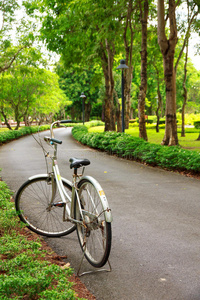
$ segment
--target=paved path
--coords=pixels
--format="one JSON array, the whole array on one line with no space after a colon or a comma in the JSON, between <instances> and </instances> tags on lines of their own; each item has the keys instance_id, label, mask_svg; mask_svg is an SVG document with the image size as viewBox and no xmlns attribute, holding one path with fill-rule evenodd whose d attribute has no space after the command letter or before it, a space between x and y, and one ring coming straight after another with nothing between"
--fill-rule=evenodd
<instances>
[{"instance_id":1,"label":"paved path","mask_svg":"<svg viewBox=\"0 0 200 300\"><path fill-rule=\"evenodd\" d=\"M176 300L200 300L200 180L185 177L181 175L110 156L104 153L96 151L80 145L70 136L70 129L56 129L55 136L63 140L63 144L59 148L61 172L64 177L70 178L71 174L68 161L71 156L89 158L92 164L87 167L86 174L94 176L104 188L112 210L114 220L112 224L113 232L113 240L110 260L113 269L111 273L99 273L82 277L83 281L99 300ZM30 175L45 172L45 165L41 150L32 137L29 136L0 147L0 167L3 168L2 174L3 178L15 192ZM69 263L77 270L80 261L81 253L75 231L70 236L57 239L47 239L48 243L59 254L67 254ZM83 270L91 270L90 265L84 260ZM40 135L47 135L46 131Z\"/></svg>"}]
</instances>

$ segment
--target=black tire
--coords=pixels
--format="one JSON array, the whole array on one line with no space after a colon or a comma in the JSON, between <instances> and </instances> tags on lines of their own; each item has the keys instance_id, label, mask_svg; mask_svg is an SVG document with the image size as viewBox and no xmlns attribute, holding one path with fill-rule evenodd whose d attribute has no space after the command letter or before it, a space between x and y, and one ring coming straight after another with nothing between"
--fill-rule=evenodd
<instances>
[{"instance_id":1,"label":"black tire","mask_svg":"<svg viewBox=\"0 0 200 300\"><path fill-rule=\"evenodd\" d=\"M19 189L16 195L15 200L15 205L17 213L22 221L27 224L30 229L35 232L41 235L51 237L58 237L66 235L72 232L76 229L76 225L75 225L70 222L63 222L63 213L64 207L53 206L49 209L49 204L51 200L52 188L51 179L50 181L48 176L46 177L41 177L29 180L24 183ZM57 189L56 190L54 199L53 203L58 203L61 201L59 193ZM63 184L70 196L72 187L63 181Z\"/></svg>"},{"instance_id":2,"label":"black tire","mask_svg":"<svg viewBox=\"0 0 200 300\"><path fill-rule=\"evenodd\" d=\"M103 208L100 196L92 182L87 179L82 179L78 185L79 191L78 191L81 207L83 211L83 218L81 216L78 203L77 198L75 198L75 219L82 221L84 218L85 227L77 223L77 233L80 245L85 254L86 258L91 265L98 268L102 267L107 261L110 253L111 247L111 241L112 237L111 230L111 223L107 222L105 218L105 212L103 212Z\"/></svg>"}]
</instances>

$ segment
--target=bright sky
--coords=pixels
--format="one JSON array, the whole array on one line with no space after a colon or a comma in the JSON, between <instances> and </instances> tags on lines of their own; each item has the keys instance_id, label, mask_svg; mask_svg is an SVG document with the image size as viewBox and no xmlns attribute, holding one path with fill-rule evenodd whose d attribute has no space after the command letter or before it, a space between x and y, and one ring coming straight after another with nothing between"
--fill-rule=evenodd
<instances>
[{"instance_id":1,"label":"bright sky","mask_svg":"<svg viewBox=\"0 0 200 300\"><path fill-rule=\"evenodd\" d=\"M195 49L195 45L200 45L200 36L199 38L198 34L193 34L191 39L190 41L189 52L189 56L191 59L194 65L197 70L200 70L200 55L195 55L196 50Z\"/></svg>"}]
</instances>

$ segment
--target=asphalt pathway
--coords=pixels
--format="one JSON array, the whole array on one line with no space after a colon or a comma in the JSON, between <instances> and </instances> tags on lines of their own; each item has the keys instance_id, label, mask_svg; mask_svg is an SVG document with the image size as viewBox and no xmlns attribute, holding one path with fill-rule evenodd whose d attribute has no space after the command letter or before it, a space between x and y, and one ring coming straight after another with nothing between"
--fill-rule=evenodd
<instances>
[{"instance_id":1,"label":"asphalt pathway","mask_svg":"<svg viewBox=\"0 0 200 300\"><path fill-rule=\"evenodd\" d=\"M196 179L169 172L105 154L81 145L72 138L70 129L56 129L55 134L56 138L63 140L63 144L59 148L59 164L62 176L70 179L69 159L71 156L91 159L91 165L86 168L86 174L95 177L103 187L108 199L113 215L112 231L113 236L110 260L112 267L112 273L101 272L84 276L81 279L98 300L184 300L200 300L200 182ZM41 149L31 136L29 136L0 147L0 164L3 178L15 193L19 187L29 176L40 173L45 173L45 165ZM81 252L75 232L68 236L55 239L45 238L51 247L60 255L67 255L72 267L77 271L81 258ZM92 270L91 266L84 259L82 271ZM41 133L41 137L49 133Z\"/></svg>"}]
</instances>

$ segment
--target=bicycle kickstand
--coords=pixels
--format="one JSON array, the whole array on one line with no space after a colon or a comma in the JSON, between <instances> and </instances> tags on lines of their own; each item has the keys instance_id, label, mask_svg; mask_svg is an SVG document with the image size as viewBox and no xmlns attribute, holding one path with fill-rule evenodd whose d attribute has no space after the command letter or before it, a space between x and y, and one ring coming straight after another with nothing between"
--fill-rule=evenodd
<instances>
[{"instance_id":1,"label":"bicycle kickstand","mask_svg":"<svg viewBox=\"0 0 200 300\"><path fill-rule=\"evenodd\" d=\"M87 271L80 274L80 272L83 261L85 255L86 247L86 242L85 244L83 254L81 259L79 267L77 272L77 276L79 277L89 274L100 272L111 272L112 270L111 264L110 264L109 260L107 261L109 268L110 269L99 269L91 271Z\"/></svg>"}]
</instances>

